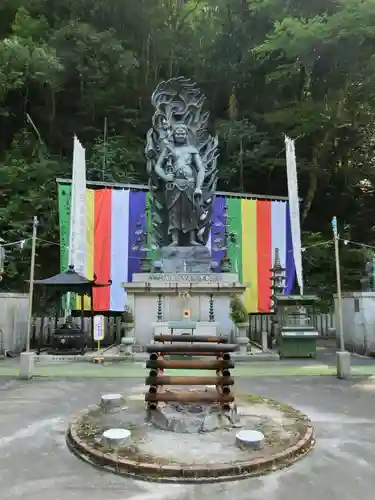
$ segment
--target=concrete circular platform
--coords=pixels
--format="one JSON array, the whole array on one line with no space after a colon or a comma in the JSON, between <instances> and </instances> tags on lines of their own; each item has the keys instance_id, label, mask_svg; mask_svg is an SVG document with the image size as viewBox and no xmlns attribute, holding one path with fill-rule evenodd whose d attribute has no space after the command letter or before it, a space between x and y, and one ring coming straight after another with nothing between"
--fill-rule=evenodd
<instances>
[{"instance_id":1,"label":"concrete circular platform","mask_svg":"<svg viewBox=\"0 0 375 500\"><path fill-rule=\"evenodd\" d=\"M230 427L207 433L183 434L157 429L147 421L143 402L133 396L125 399L127 407L108 416L99 405L92 406L75 417L68 428L67 443L72 452L85 461L117 474L130 475L136 478L151 481L180 482L210 482L234 480L263 474L289 466L309 452L314 444L314 430L308 417L296 409L267 398L246 394L236 395L237 410L243 429L261 432L264 437L262 448L238 447L236 439L239 429ZM103 443L102 435L108 428L125 428L131 431L132 441L130 445L114 449Z\"/></svg>"}]
</instances>

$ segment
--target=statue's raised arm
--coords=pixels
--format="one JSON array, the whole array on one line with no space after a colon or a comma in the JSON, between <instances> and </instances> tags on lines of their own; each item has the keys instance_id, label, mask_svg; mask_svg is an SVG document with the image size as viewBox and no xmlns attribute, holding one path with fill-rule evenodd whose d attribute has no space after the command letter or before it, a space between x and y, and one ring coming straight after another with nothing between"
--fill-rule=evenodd
<instances>
[{"instance_id":1,"label":"statue's raised arm","mask_svg":"<svg viewBox=\"0 0 375 500\"><path fill-rule=\"evenodd\" d=\"M167 160L168 155L166 150L164 150L160 155L156 163L155 168L155 172L158 177L166 182L172 182L174 178L172 174L165 171L165 164Z\"/></svg>"},{"instance_id":2,"label":"statue's raised arm","mask_svg":"<svg viewBox=\"0 0 375 500\"><path fill-rule=\"evenodd\" d=\"M160 84L152 95L152 103L156 109L153 118L153 127L147 134L146 152L150 182L151 213L154 239L157 246L175 246L206 245L209 236L212 208L217 179L218 140L210 135L207 128L209 115L202 112L204 97L194 84L184 78L176 78Z\"/></svg>"},{"instance_id":3,"label":"statue's raised arm","mask_svg":"<svg viewBox=\"0 0 375 500\"><path fill-rule=\"evenodd\" d=\"M201 194L202 194L201 190L202 190L203 183L205 178L205 167L203 162L198 151L193 156L194 162L197 170L196 191Z\"/></svg>"}]
</instances>

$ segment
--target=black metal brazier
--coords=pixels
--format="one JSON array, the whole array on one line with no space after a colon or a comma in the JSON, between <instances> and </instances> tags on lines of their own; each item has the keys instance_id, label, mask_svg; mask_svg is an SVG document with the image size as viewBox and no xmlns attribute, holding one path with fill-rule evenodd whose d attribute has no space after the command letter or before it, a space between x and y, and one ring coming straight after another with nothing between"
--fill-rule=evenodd
<instances>
[{"instance_id":1,"label":"black metal brazier","mask_svg":"<svg viewBox=\"0 0 375 500\"><path fill-rule=\"evenodd\" d=\"M64 324L62 327L58 328L53 332L52 337L52 345L51 354L66 352L69 352L70 354L78 352L82 355L85 353L86 342L85 341L85 334L83 330L79 328L72 327L68 327Z\"/></svg>"}]
</instances>

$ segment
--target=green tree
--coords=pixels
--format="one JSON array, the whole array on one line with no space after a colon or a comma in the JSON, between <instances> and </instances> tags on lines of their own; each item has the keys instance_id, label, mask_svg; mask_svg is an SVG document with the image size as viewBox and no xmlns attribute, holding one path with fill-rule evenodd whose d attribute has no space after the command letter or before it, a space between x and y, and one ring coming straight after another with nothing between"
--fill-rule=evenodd
<instances>
[{"instance_id":1,"label":"green tree","mask_svg":"<svg viewBox=\"0 0 375 500\"><path fill-rule=\"evenodd\" d=\"M9 241L30 234L32 215L40 216L40 238L58 242L55 176L70 177L73 134L77 134L87 150L88 177L95 180L123 182L145 182L146 176L143 154L144 140L151 118L150 94L159 81L173 76L186 75L197 81L205 91L214 129L219 132L221 148L219 187L227 190L286 196L284 133L296 139L300 195L303 199L304 245L332 239L330 221L333 215L337 216L346 238L375 246L374 115L375 0L140 0L2 0L0 11L0 235ZM332 249L323 245L306 250L304 257L307 288L322 291L327 301L335 286ZM363 266L363 252L350 245L342 249L344 289L357 288ZM1 285L17 289L27 277L27 247L23 253L8 253L7 277ZM43 263L43 273L58 271L58 244L38 248L38 265Z\"/></svg>"}]
</instances>

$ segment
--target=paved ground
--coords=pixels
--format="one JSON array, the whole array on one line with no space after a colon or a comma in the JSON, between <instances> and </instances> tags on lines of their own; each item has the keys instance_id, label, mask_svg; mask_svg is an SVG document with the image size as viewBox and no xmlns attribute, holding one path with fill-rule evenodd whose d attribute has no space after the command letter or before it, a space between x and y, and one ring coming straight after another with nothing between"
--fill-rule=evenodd
<instances>
[{"instance_id":1,"label":"paved ground","mask_svg":"<svg viewBox=\"0 0 375 500\"><path fill-rule=\"evenodd\" d=\"M237 362L233 374L239 377L289 376L305 376L336 375L336 356L335 349L322 347L318 351L317 359L294 359L288 360L241 363ZM82 362L76 361L70 362L56 361L54 362L41 362L36 364L35 375L39 377L52 377L107 378L132 378L145 376L145 363L107 362L103 365L96 365L90 362ZM353 355L351 361L353 374L359 376L370 376L375 374L375 359L362 357ZM19 358L0 360L0 377L17 377L19 372ZM191 371L185 372L180 370L178 374L188 373L192 375L199 374Z\"/></svg>"},{"instance_id":2,"label":"paved ground","mask_svg":"<svg viewBox=\"0 0 375 500\"><path fill-rule=\"evenodd\" d=\"M98 400L101 393L108 391L125 392L142 383L140 379L87 379L41 378L26 382L1 377L0 382L0 471L1 499L56 500L198 500L211 497L217 500L337 500L374 500L375 438L375 381L357 378L351 382L338 380L333 377L261 377L254 379L236 379L238 389L259 393L294 405L307 413L314 422L317 433L317 443L313 453L289 469L260 478L226 484L185 486L136 482L99 471L75 458L66 448L64 435L69 418L74 412Z\"/></svg>"},{"instance_id":3,"label":"paved ground","mask_svg":"<svg viewBox=\"0 0 375 500\"><path fill-rule=\"evenodd\" d=\"M318 344L316 359L286 359L278 361L270 361L241 363L237 362L233 372L235 376L242 377L287 376L305 376L336 375L336 343L330 339L322 339ZM107 362L103 365L95 365L90 362L75 361L73 362L55 361L51 363L43 362L37 363L35 373L37 377L56 377L103 378L143 377L145 373L145 363L125 363ZM375 374L375 358L367 358L363 356L352 355L351 361L353 374L359 376L370 376ZM0 377L17 377L19 372L19 358L0 360ZM188 374L194 374L190 370ZM185 372L180 371L180 375Z\"/></svg>"}]
</instances>

